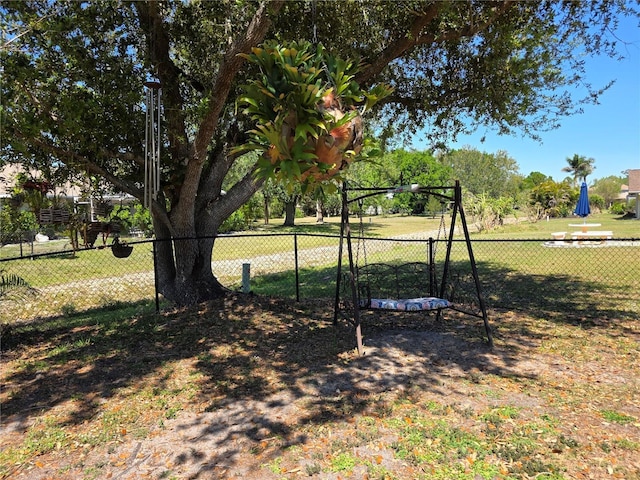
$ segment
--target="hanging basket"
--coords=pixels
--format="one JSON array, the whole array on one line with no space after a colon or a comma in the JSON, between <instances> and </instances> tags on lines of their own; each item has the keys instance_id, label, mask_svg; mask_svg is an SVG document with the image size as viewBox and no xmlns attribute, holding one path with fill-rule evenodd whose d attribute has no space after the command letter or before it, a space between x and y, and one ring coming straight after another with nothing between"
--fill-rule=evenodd
<instances>
[{"instance_id":1,"label":"hanging basket","mask_svg":"<svg viewBox=\"0 0 640 480\"><path fill-rule=\"evenodd\" d=\"M42 195L46 194L52 187L51 183L46 181L28 180L23 183L22 186L25 190L32 190L39 191Z\"/></svg>"},{"instance_id":2,"label":"hanging basket","mask_svg":"<svg viewBox=\"0 0 640 480\"><path fill-rule=\"evenodd\" d=\"M112 244L112 251L113 255L117 258L124 258L129 257L133 250L133 246L127 244L119 241L119 240L116 236Z\"/></svg>"},{"instance_id":3,"label":"hanging basket","mask_svg":"<svg viewBox=\"0 0 640 480\"><path fill-rule=\"evenodd\" d=\"M67 209L53 208L44 208L39 210L39 224L60 224L69 223L70 219L70 213Z\"/></svg>"},{"instance_id":4,"label":"hanging basket","mask_svg":"<svg viewBox=\"0 0 640 480\"><path fill-rule=\"evenodd\" d=\"M113 255L117 258L124 258L129 257L133 250L133 246L125 245L121 245L121 244L117 246L115 245L112 246L112 251Z\"/></svg>"}]
</instances>

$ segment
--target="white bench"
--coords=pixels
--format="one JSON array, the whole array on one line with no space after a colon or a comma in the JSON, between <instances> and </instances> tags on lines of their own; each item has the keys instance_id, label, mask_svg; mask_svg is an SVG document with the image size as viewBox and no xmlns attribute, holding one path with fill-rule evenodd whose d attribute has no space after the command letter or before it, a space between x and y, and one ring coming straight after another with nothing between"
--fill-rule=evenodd
<instances>
[{"instance_id":1,"label":"white bench","mask_svg":"<svg viewBox=\"0 0 640 480\"><path fill-rule=\"evenodd\" d=\"M563 243L564 239L565 240L567 232L552 232L551 235L554 241L555 239L556 243Z\"/></svg>"},{"instance_id":2,"label":"white bench","mask_svg":"<svg viewBox=\"0 0 640 480\"><path fill-rule=\"evenodd\" d=\"M588 231L586 232L578 231L576 232L572 232L571 236L572 240L576 240L580 241L585 240L599 240L602 242L609 240L613 238L613 231Z\"/></svg>"}]
</instances>

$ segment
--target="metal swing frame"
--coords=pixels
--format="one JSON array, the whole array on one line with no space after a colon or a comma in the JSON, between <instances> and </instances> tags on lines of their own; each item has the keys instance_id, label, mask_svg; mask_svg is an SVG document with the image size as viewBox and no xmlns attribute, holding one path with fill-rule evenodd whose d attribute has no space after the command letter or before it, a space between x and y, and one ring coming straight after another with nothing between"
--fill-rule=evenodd
<instances>
[{"instance_id":1,"label":"metal swing frame","mask_svg":"<svg viewBox=\"0 0 640 480\"><path fill-rule=\"evenodd\" d=\"M450 273L450 265L452 245L458 216L461 222L477 296L480 313L474 312L453 303L449 308L482 319L487 337L489 346L493 348L493 339L490 327L485 303L483 297L476 264L462 202L461 184L457 180L453 186L423 187L415 184L397 187L374 187L366 188L350 187L344 182L342 189L342 201L341 224L334 312L334 325L337 324L340 307L340 302L343 274L342 270L344 247L346 243L349 268L347 273L351 296L350 301L353 306L353 319L358 353L362 355L364 350L362 341L361 310L366 309L361 306L359 295L359 281L357 269L354 259L351 228L349 221L349 205L360 202L367 198L382 194L408 193L432 195L452 205L451 223L446 241L446 252L439 292L434 292L435 278L435 256L433 247L434 241L430 238L429 245L429 260L430 294L438 293L440 298L445 298L446 291ZM442 308L437 308L437 314L439 319ZM349 194L356 194L351 199Z\"/></svg>"}]
</instances>

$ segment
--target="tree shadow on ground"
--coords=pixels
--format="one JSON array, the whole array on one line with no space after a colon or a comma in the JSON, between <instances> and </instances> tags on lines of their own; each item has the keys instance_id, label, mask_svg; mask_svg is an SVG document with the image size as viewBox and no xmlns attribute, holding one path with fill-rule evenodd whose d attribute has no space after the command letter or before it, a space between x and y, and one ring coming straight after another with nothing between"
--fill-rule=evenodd
<instances>
[{"instance_id":1,"label":"tree shadow on ground","mask_svg":"<svg viewBox=\"0 0 640 480\"><path fill-rule=\"evenodd\" d=\"M382 352L384 348L371 344L368 355L359 358L354 354L352 328L342 325L332 327L332 311L322 302L293 302L249 295L204 304L194 309L122 319L90 313L76 316L67 320L51 319L30 325L27 337L17 327L3 337L4 361L10 367L4 374L3 422L13 431L26 432L36 419L65 409L65 415L55 417L60 427L73 429L98 421L112 402L133 409L145 390L148 397L161 399L162 393L176 388L170 371L183 361L188 362L187 380L193 393L180 410L199 411L200 415L186 415L176 427L198 441L177 446L173 453L184 462L201 461L196 445L206 441L209 451L215 445L218 456L227 462L245 448L243 441L255 442L276 436L292 444L304 441L294 431L295 425L315 425L350 417L371 407L380 393L409 385L435 390L442 387L434 377L463 360L458 366L463 372L473 368L486 368L492 362L484 345L471 341L467 350L476 352L477 364L465 357L445 356L436 348L429 348L429 362L408 366L400 353L423 355L416 345L399 345L394 356L372 355L374 351ZM438 334L449 338L456 333L444 331ZM497 355L511 357L515 352L505 351Z\"/></svg>"}]
</instances>

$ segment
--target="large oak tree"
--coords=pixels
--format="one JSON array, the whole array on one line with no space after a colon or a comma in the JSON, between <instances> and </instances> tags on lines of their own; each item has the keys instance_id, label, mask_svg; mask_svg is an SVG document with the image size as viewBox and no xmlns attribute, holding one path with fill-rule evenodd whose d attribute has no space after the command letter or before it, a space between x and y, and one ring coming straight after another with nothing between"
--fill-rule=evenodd
<instances>
[{"instance_id":1,"label":"large oak tree","mask_svg":"<svg viewBox=\"0 0 640 480\"><path fill-rule=\"evenodd\" d=\"M245 142L250 122L236 113L235 103L240 87L256 71L242 57L268 38L280 41L317 40L336 55L365 61L356 79L363 87L383 81L392 84L396 91L365 118L370 125L377 120L378 134L398 136L423 130L435 144L481 124L495 126L502 132L535 136L538 131L555 127L564 116L576 113L584 102L595 102L607 85L591 86L585 83L584 55L616 55L615 19L624 14L636 15L625 2L605 0L586 2L544 1L378 1L304 2L223 0L217 1L99 1L77 2L29 0L1 3L0 12L2 23L1 162L27 162L52 179L88 175L104 179L118 189L142 199L144 162L144 82L152 78L161 81L163 97L162 189L151 210L158 244L159 287L164 296L184 306L223 294L224 290L210 269L214 237L221 223L262 186L250 169L222 194L223 184L237 157L232 148Z\"/></svg>"}]
</instances>

